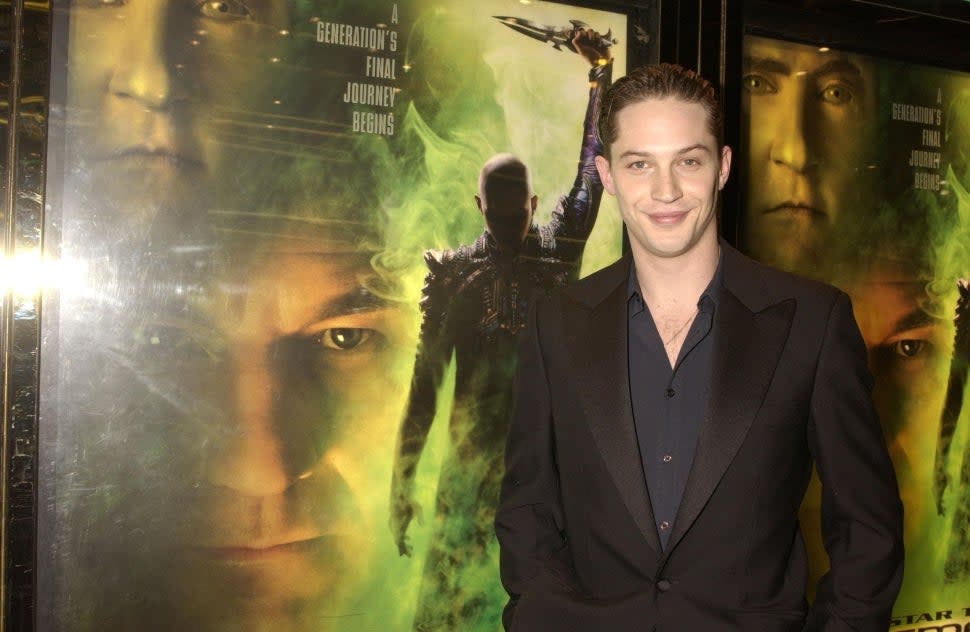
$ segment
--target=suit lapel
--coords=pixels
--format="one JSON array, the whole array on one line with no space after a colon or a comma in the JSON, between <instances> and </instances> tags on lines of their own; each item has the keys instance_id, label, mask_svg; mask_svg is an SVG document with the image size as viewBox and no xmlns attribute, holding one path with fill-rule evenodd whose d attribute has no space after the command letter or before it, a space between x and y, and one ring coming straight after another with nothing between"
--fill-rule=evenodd
<instances>
[{"instance_id":1,"label":"suit lapel","mask_svg":"<svg viewBox=\"0 0 970 632\"><path fill-rule=\"evenodd\" d=\"M661 549L641 463L632 411L628 368L626 284L629 272L629 260L622 261L604 271L605 277L596 288L613 288L601 301L599 296L586 301L584 316L564 319L568 340L583 393L584 412L598 449L625 505L650 546L659 553Z\"/></svg>"},{"instance_id":2,"label":"suit lapel","mask_svg":"<svg viewBox=\"0 0 970 632\"><path fill-rule=\"evenodd\" d=\"M723 284L714 319L714 348L712 386L708 410L699 436L694 458L666 551L667 557L700 514L743 442L764 398L787 339L795 307L794 299L785 300L754 311L749 307L753 301L746 302L738 297L764 296L760 289L752 286L761 276L748 277L738 269L750 265L729 249L725 254Z\"/></svg>"}]
</instances>

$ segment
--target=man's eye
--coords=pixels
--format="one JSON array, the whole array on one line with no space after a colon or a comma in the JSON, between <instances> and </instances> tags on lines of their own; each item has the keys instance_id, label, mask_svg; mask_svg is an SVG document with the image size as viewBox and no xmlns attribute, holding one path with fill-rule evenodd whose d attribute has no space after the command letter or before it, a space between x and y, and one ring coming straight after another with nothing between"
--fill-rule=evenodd
<instances>
[{"instance_id":1,"label":"man's eye","mask_svg":"<svg viewBox=\"0 0 970 632\"><path fill-rule=\"evenodd\" d=\"M371 340L375 332L371 329L355 328L331 328L323 331L319 334L319 341L325 348L340 351L348 351L356 348Z\"/></svg>"},{"instance_id":2,"label":"man's eye","mask_svg":"<svg viewBox=\"0 0 970 632\"><path fill-rule=\"evenodd\" d=\"M849 86L840 82L825 85L820 95L823 101L835 104L842 104L847 103L852 100L853 96L852 92Z\"/></svg>"},{"instance_id":3,"label":"man's eye","mask_svg":"<svg viewBox=\"0 0 970 632\"><path fill-rule=\"evenodd\" d=\"M925 351L928 346L928 342L924 340L914 339L904 339L893 343L890 348L894 354L906 358L912 358L916 357Z\"/></svg>"},{"instance_id":4,"label":"man's eye","mask_svg":"<svg viewBox=\"0 0 970 632\"><path fill-rule=\"evenodd\" d=\"M694 158L687 158L682 161L682 164L688 167L696 167L700 165L700 161Z\"/></svg>"},{"instance_id":5,"label":"man's eye","mask_svg":"<svg viewBox=\"0 0 970 632\"><path fill-rule=\"evenodd\" d=\"M744 76L742 80L745 89L752 94L757 95L773 94L778 92L777 87L765 77L761 75L752 73Z\"/></svg>"},{"instance_id":6,"label":"man's eye","mask_svg":"<svg viewBox=\"0 0 970 632\"><path fill-rule=\"evenodd\" d=\"M645 161L637 161L630 163L629 167L632 169L639 170L643 169L647 166L646 165Z\"/></svg>"},{"instance_id":7,"label":"man's eye","mask_svg":"<svg viewBox=\"0 0 970 632\"><path fill-rule=\"evenodd\" d=\"M246 20L252 19L252 14L246 4L238 0L204 0L196 5L198 11L205 17L217 20L227 21Z\"/></svg>"}]
</instances>

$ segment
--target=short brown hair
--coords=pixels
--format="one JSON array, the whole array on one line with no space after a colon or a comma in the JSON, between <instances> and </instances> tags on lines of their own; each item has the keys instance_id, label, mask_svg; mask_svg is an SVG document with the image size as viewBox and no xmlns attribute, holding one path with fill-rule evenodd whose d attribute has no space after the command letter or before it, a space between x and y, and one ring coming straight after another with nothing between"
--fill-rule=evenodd
<instances>
[{"instance_id":1,"label":"short brown hair","mask_svg":"<svg viewBox=\"0 0 970 632\"><path fill-rule=\"evenodd\" d=\"M597 123L597 128L606 157L609 158L610 145L617 139L617 115L624 107L650 99L674 98L689 103L699 103L707 113L708 129L717 140L718 150L723 146L723 112L713 85L697 73L676 64L661 63L639 67L613 83L604 96Z\"/></svg>"}]
</instances>

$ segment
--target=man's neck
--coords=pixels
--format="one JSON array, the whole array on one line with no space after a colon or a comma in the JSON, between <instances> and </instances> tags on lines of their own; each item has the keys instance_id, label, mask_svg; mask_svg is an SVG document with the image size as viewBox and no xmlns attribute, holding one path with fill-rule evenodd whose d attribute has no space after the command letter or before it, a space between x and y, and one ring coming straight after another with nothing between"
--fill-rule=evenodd
<instances>
[{"instance_id":1,"label":"man's neck","mask_svg":"<svg viewBox=\"0 0 970 632\"><path fill-rule=\"evenodd\" d=\"M633 252L638 282L643 299L651 308L660 307L665 310L692 308L712 279L717 268L721 248L715 234L712 238L706 238L689 251L675 257L660 257L647 252Z\"/></svg>"}]
</instances>

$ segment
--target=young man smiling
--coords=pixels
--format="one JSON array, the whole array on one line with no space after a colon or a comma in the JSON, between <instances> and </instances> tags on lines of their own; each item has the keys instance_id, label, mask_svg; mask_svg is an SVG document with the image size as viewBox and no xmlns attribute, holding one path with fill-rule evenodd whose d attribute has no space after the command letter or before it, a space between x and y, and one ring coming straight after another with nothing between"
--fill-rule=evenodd
<instances>
[{"instance_id":1,"label":"young man smiling","mask_svg":"<svg viewBox=\"0 0 970 632\"><path fill-rule=\"evenodd\" d=\"M717 239L717 196L729 177L731 150L721 140L722 113L712 86L696 74L671 64L641 67L612 86L604 101L598 129L606 152L596 160L606 190L617 197L630 239L631 253L613 265L538 303L523 343L497 528L502 550L502 578L511 598L503 618L508 630L681 630L716 631L885 630L902 575L901 510L896 482L871 400L865 349L847 297L839 290L758 265ZM814 462L823 482L823 529L832 570L820 581L814 606L805 604L806 560L796 515Z\"/></svg>"}]
</instances>

